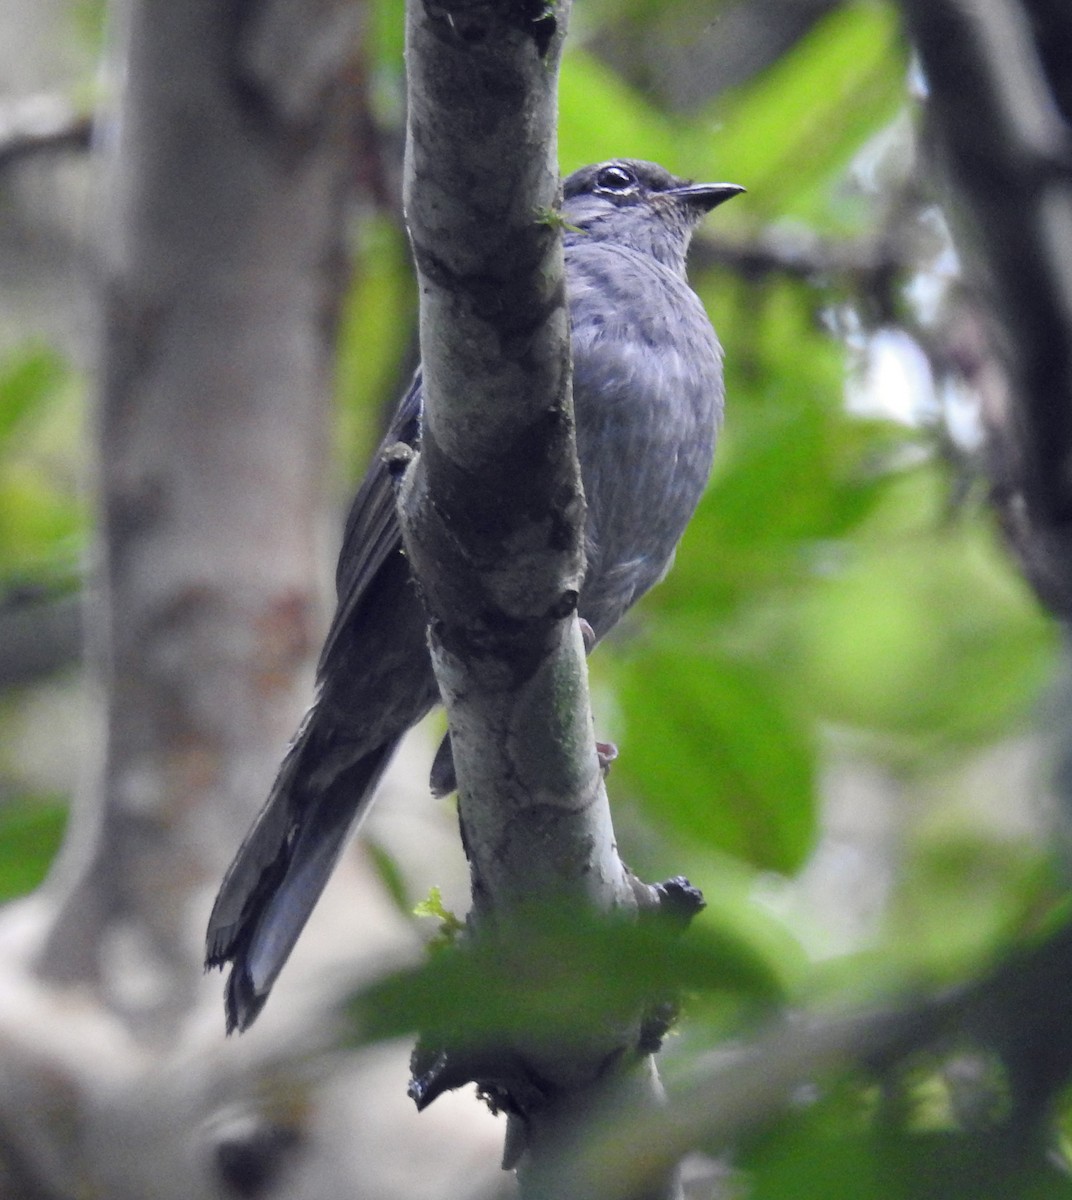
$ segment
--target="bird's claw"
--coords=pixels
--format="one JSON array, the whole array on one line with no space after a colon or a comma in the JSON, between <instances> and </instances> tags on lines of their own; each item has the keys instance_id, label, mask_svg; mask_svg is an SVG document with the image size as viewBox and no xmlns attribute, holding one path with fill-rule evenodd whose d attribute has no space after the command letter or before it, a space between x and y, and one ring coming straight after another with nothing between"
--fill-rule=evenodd
<instances>
[{"instance_id":1,"label":"bird's claw","mask_svg":"<svg viewBox=\"0 0 1072 1200\"><path fill-rule=\"evenodd\" d=\"M596 741L596 747L597 757L601 773L605 778L608 774L612 763L617 759L619 752L615 743L611 742L604 742Z\"/></svg>"},{"instance_id":2,"label":"bird's claw","mask_svg":"<svg viewBox=\"0 0 1072 1200\"><path fill-rule=\"evenodd\" d=\"M578 621L584 645L586 655L590 653L594 646L596 641L596 636L592 627L589 622L582 617L578 617Z\"/></svg>"}]
</instances>

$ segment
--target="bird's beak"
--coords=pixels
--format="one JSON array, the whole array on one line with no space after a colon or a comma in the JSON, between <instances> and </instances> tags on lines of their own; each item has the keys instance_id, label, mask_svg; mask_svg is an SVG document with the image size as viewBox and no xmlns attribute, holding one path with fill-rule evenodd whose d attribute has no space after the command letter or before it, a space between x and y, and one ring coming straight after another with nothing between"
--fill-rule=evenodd
<instances>
[{"instance_id":1,"label":"bird's beak","mask_svg":"<svg viewBox=\"0 0 1072 1200\"><path fill-rule=\"evenodd\" d=\"M704 184L691 184L670 190L670 194L698 207L705 212L709 212L726 201L746 191L744 187L730 183L706 183Z\"/></svg>"}]
</instances>

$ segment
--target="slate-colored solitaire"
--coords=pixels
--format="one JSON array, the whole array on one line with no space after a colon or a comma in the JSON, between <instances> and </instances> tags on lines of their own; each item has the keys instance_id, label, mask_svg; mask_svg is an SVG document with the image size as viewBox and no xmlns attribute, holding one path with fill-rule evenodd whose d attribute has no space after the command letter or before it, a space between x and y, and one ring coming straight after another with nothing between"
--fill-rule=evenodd
<instances>
[{"instance_id":1,"label":"slate-colored solitaire","mask_svg":"<svg viewBox=\"0 0 1072 1200\"><path fill-rule=\"evenodd\" d=\"M622 159L585 167L564 182L565 259L572 337L577 446L587 505L585 537L587 568L578 611L599 640L670 567L674 550L706 486L723 408L721 350L704 309L685 279L685 257L693 230L707 212L743 190L734 184L689 184L651 163ZM232 967L225 994L228 1031L247 1028L260 1012L349 836L370 806L379 780L402 736L439 700L426 644L425 620L402 550L392 477L378 454L353 501L337 570L338 607L319 662L316 699L285 756L270 795L223 880L208 926L207 965ZM394 417L383 446L419 442L422 394L419 370ZM437 783L451 779L449 753L437 757Z\"/></svg>"}]
</instances>

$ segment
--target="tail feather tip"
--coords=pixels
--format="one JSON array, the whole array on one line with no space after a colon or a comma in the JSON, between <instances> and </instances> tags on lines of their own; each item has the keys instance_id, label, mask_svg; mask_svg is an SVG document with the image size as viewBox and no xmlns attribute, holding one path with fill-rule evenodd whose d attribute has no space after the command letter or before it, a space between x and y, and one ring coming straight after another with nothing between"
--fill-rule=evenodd
<instances>
[{"instance_id":1,"label":"tail feather tip","mask_svg":"<svg viewBox=\"0 0 1072 1200\"><path fill-rule=\"evenodd\" d=\"M235 963L227 982L225 996L226 1030L228 1036L235 1032L243 1033L250 1027L262 1010L267 1000L267 993L262 994L257 991L247 969L241 963Z\"/></svg>"}]
</instances>

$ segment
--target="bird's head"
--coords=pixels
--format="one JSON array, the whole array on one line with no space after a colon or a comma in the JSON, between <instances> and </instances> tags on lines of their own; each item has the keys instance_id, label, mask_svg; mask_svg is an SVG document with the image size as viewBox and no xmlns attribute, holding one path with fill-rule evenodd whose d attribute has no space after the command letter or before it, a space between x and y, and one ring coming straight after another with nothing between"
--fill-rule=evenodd
<instances>
[{"instance_id":1,"label":"bird's head","mask_svg":"<svg viewBox=\"0 0 1072 1200\"><path fill-rule=\"evenodd\" d=\"M657 164L633 159L616 159L578 169L564 183L563 219L578 232L572 236L619 242L649 253L675 269L683 269L685 256L694 228L709 211L746 189L731 183L694 183L676 177Z\"/></svg>"}]
</instances>

